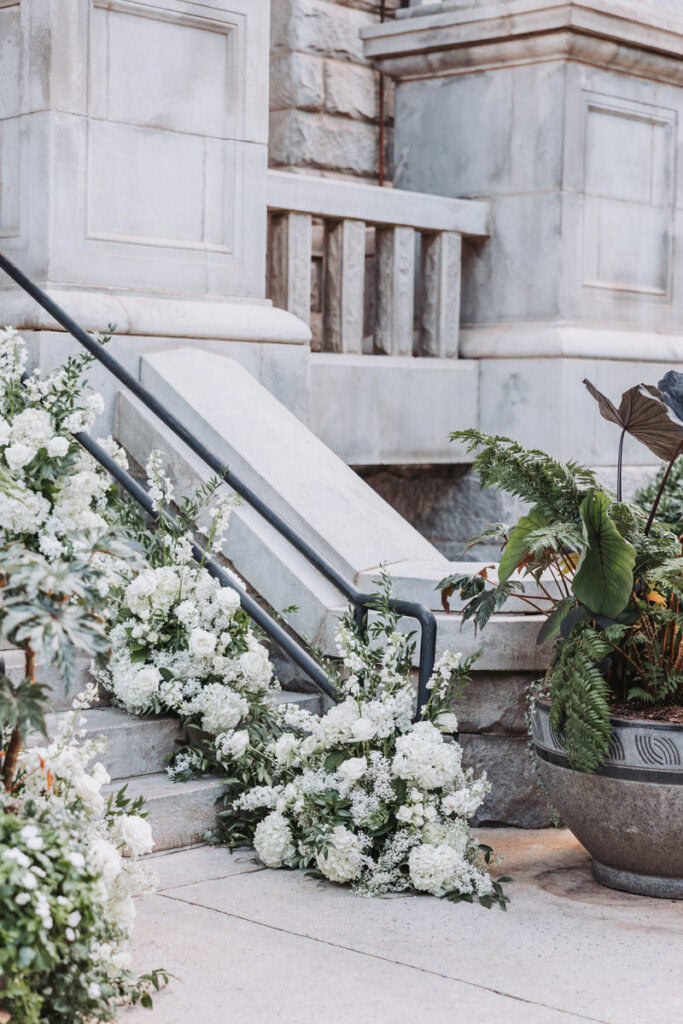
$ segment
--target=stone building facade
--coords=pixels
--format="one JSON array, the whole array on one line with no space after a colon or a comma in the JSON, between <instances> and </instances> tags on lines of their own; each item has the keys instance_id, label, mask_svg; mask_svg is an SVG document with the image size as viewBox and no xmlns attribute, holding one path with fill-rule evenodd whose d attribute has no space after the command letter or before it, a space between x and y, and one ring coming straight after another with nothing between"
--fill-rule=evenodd
<instances>
[{"instance_id":1,"label":"stone building facade","mask_svg":"<svg viewBox=\"0 0 683 1024\"><path fill-rule=\"evenodd\" d=\"M392 18L401 0L277 0L271 8L270 104L270 166L289 170L304 169L322 174L352 176L376 183L379 174L380 118L380 88L384 90L384 118L387 129L384 138L384 152L387 170L390 175L393 86L390 79L380 83L380 75L364 53L361 31L379 22L382 16Z\"/></svg>"}]
</instances>

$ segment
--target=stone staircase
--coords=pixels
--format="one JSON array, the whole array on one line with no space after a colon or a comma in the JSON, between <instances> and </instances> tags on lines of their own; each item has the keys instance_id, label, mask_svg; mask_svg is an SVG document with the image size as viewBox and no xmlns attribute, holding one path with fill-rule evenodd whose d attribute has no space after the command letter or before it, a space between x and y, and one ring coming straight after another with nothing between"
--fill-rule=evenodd
<instances>
[{"instance_id":1,"label":"stone staircase","mask_svg":"<svg viewBox=\"0 0 683 1024\"><path fill-rule=\"evenodd\" d=\"M210 777L184 782L173 782L166 773L165 766L182 734L180 722L171 716L138 718L111 706L107 694L101 691L98 704L82 712L86 732L90 737L103 736L107 739L106 749L99 757L113 781L103 790L105 796L127 785L127 796L144 796L155 841L155 852L178 848L202 841L206 832L215 825L216 803L223 789L220 778ZM70 717L73 697L89 679L88 660L82 657L79 661L79 686L65 693L63 683L55 672L48 670L38 677L50 685L53 691L46 720L49 736L54 736L63 722ZM294 703L314 713L322 713L322 701L317 694L283 690L278 696L278 703ZM23 676L23 653L17 649L0 650L5 660L7 674L16 681ZM36 735L28 743L39 745L44 741Z\"/></svg>"}]
</instances>

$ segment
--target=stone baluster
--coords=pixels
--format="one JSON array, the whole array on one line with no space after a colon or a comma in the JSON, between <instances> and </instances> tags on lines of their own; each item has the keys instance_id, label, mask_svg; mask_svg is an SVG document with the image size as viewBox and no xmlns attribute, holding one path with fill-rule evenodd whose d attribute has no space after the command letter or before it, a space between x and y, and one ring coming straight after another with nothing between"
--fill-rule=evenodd
<instances>
[{"instance_id":1,"label":"stone baluster","mask_svg":"<svg viewBox=\"0 0 683 1024\"><path fill-rule=\"evenodd\" d=\"M455 359L458 354L458 337L459 333L462 254L462 237L458 232L444 232L423 234L421 275L422 285L422 309L417 355Z\"/></svg>"},{"instance_id":2,"label":"stone baluster","mask_svg":"<svg viewBox=\"0 0 683 1024\"><path fill-rule=\"evenodd\" d=\"M272 215L270 225L269 268L269 286L268 293L275 306L286 309L303 320L306 324L310 324L312 252L312 218L310 214L290 212Z\"/></svg>"},{"instance_id":3,"label":"stone baluster","mask_svg":"<svg viewBox=\"0 0 683 1024\"><path fill-rule=\"evenodd\" d=\"M324 293L324 347L326 351L349 353L362 353L363 336L365 252L365 223L359 220L346 219L327 223Z\"/></svg>"},{"instance_id":4,"label":"stone baluster","mask_svg":"<svg viewBox=\"0 0 683 1024\"><path fill-rule=\"evenodd\" d=\"M374 352L383 354L399 356L411 356L413 352L414 278L415 264L415 234L413 228L401 227L376 228L377 291L374 340Z\"/></svg>"}]
</instances>

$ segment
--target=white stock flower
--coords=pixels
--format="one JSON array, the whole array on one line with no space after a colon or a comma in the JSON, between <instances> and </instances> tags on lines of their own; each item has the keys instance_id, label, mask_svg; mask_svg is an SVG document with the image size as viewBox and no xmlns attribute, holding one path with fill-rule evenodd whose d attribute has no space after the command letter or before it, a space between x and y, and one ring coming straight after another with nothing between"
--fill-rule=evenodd
<instances>
[{"instance_id":1,"label":"white stock flower","mask_svg":"<svg viewBox=\"0 0 683 1024\"><path fill-rule=\"evenodd\" d=\"M216 738L216 747L223 756L238 760L242 758L248 749L250 740L248 730L239 730L234 732L220 735Z\"/></svg>"},{"instance_id":2,"label":"white stock flower","mask_svg":"<svg viewBox=\"0 0 683 1024\"><path fill-rule=\"evenodd\" d=\"M71 779L71 784L75 793L83 802L89 813L93 815L100 815L104 809L105 802L100 792L102 783L97 779L82 770L74 773Z\"/></svg>"},{"instance_id":3,"label":"white stock flower","mask_svg":"<svg viewBox=\"0 0 683 1024\"><path fill-rule=\"evenodd\" d=\"M453 734L458 732L458 719L454 712L442 712L435 720L434 724L442 733Z\"/></svg>"},{"instance_id":4,"label":"white stock flower","mask_svg":"<svg viewBox=\"0 0 683 1024\"><path fill-rule=\"evenodd\" d=\"M327 837L330 844L324 851L320 851L316 857L316 862L319 869L328 879L335 882L344 883L356 879L361 873L364 862L362 841L352 832L343 826L336 826Z\"/></svg>"},{"instance_id":5,"label":"white stock flower","mask_svg":"<svg viewBox=\"0 0 683 1024\"><path fill-rule=\"evenodd\" d=\"M53 422L48 412L42 408L30 408L25 409L15 417L12 423L11 438L13 445L23 444L35 450L45 447L54 434Z\"/></svg>"},{"instance_id":6,"label":"white stock flower","mask_svg":"<svg viewBox=\"0 0 683 1024\"><path fill-rule=\"evenodd\" d=\"M260 859L267 867L278 868L285 864L292 864L296 854L291 830L286 817L275 810L256 826L254 837L254 846Z\"/></svg>"}]
</instances>

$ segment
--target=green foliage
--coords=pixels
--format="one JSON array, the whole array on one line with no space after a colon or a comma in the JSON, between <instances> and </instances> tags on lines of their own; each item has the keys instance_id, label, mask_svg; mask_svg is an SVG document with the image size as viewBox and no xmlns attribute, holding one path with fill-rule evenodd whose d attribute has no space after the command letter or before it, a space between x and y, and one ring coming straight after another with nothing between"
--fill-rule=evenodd
<instances>
[{"instance_id":1,"label":"green foliage","mask_svg":"<svg viewBox=\"0 0 683 1024\"><path fill-rule=\"evenodd\" d=\"M669 506L665 489L661 510L675 525L676 532L664 522L648 521L660 479L639 495L635 504L617 501L598 487L593 474L572 462L565 466L541 452L526 449L506 438L492 437L473 430L452 435L477 453L474 463L484 486L494 485L534 505L512 528L500 525L490 527L481 539L498 538L506 543L496 580L492 566L473 574L453 574L440 582L445 609L456 591L465 603L461 616L483 627L511 596L546 617L538 636L539 644L557 637L555 657L547 678L552 697L553 723L575 767L591 772L599 768L607 753L610 733L609 708L611 701L667 702L683 700L683 553L678 532L683 532L683 468L673 465ZM511 586L510 576L518 570L524 582ZM639 433L650 427L638 420Z\"/></svg>"},{"instance_id":2,"label":"green foliage","mask_svg":"<svg viewBox=\"0 0 683 1024\"><path fill-rule=\"evenodd\" d=\"M658 519L669 526L678 537L683 533L683 459L679 459L674 465L671 471L658 508ZM635 504L646 514L650 512L667 468L663 465L650 484L638 491L634 498Z\"/></svg>"},{"instance_id":3,"label":"green foliage","mask_svg":"<svg viewBox=\"0 0 683 1024\"><path fill-rule=\"evenodd\" d=\"M592 772L601 765L608 753L611 731L609 706L608 702L609 686L598 664L611 654L613 648L596 629L583 624L576 627L569 638L559 649L549 673L551 704L551 726L560 739L572 766L578 770Z\"/></svg>"},{"instance_id":4,"label":"green foliage","mask_svg":"<svg viewBox=\"0 0 683 1024\"><path fill-rule=\"evenodd\" d=\"M47 737L47 731L44 714L49 688L30 679L25 679L16 686L6 675L0 675L0 727L9 731L17 729L24 735L36 731Z\"/></svg>"},{"instance_id":5,"label":"green foliage","mask_svg":"<svg viewBox=\"0 0 683 1024\"><path fill-rule=\"evenodd\" d=\"M609 515L611 501L606 494L598 491L588 495L583 501L580 508L584 531L584 545L573 583L573 590L578 601L594 612L614 618L622 612L628 603L633 587L633 573L635 562L635 548L622 536Z\"/></svg>"},{"instance_id":6,"label":"green foliage","mask_svg":"<svg viewBox=\"0 0 683 1024\"><path fill-rule=\"evenodd\" d=\"M0 797L0 973L2 992L0 1007L18 1024L101 1024L114 1020L121 1002L151 1006L151 991L157 991L169 981L166 971L156 971L137 979L128 969L115 967L101 951L115 945L123 935L104 908L99 877L88 868L88 851L83 838L87 826L77 812L57 804L40 809L29 800L18 812L15 805ZM29 887L27 876L34 878Z\"/></svg>"},{"instance_id":7,"label":"green foliage","mask_svg":"<svg viewBox=\"0 0 683 1024\"><path fill-rule=\"evenodd\" d=\"M527 515L522 516L510 533L508 541L500 561L498 573L499 580L502 584L507 581L509 577L518 567L529 552L529 536L548 527L548 521L538 506L534 506Z\"/></svg>"},{"instance_id":8,"label":"green foliage","mask_svg":"<svg viewBox=\"0 0 683 1024\"><path fill-rule=\"evenodd\" d=\"M550 521L578 521L580 503L589 491L598 485L593 472L575 462L562 463L540 450L526 448L517 442L503 436L493 436L472 429L453 432L450 437L465 444L468 452L478 451L472 466L479 474L482 487L494 486L539 507L540 512Z\"/></svg>"}]
</instances>

